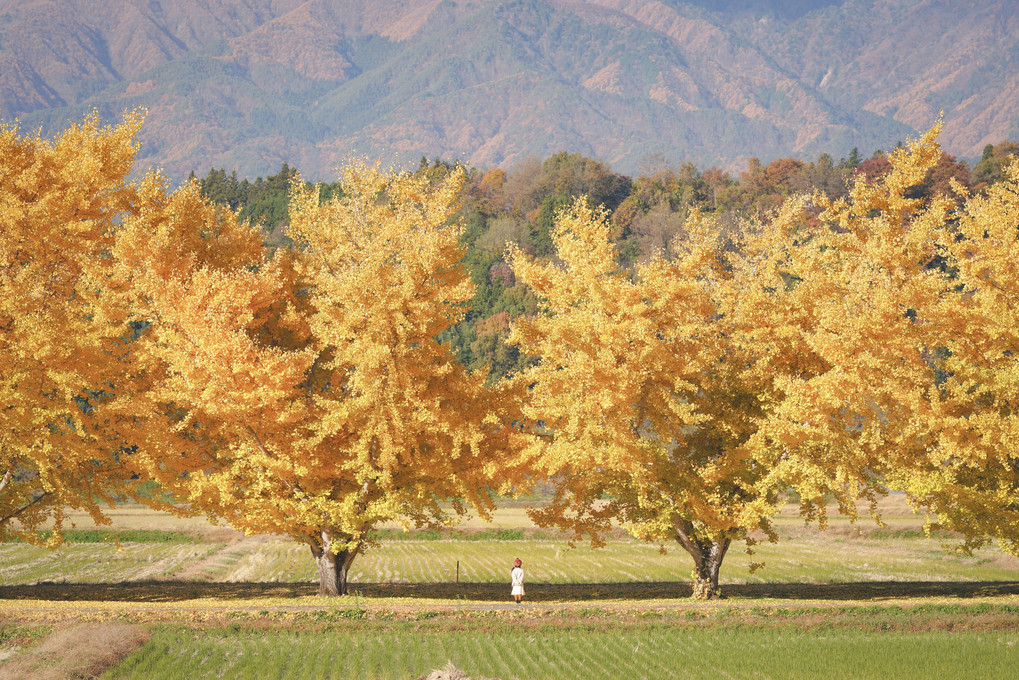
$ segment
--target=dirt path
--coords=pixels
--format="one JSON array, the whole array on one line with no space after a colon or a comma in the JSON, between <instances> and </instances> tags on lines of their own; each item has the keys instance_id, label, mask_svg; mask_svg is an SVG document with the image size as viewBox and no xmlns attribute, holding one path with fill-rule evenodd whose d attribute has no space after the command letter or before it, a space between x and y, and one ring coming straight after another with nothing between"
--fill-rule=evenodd
<instances>
[{"instance_id":1,"label":"dirt path","mask_svg":"<svg viewBox=\"0 0 1019 680\"><path fill-rule=\"evenodd\" d=\"M83 601L137 603L213 599L222 601L295 599L315 596L318 587L312 582L241 582L201 581L176 578L172 580L130 581L118 583L47 583L0 586L0 602L15 600ZM1019 596L1019 581L869 581L865 582L824 584L799 583L733 584L721 586L727 602L770 600L796 602L825 600L859 604L892 599L942 598L967 600L977 597ZM692 590L688 582L565 583L527 583L527 602L572 603L582 606L594 606L607 601L631 601L642 606L662 601L688 601ZM333 600L314 598L322 603L358 601L365 603L377 600L421 600L423 605L432 606L437 603L489 605L510 602L509 585L501 583L368 583L352 582L350 597ZM210 564L227 561L234 552L227 547L195 565L195 569L211 569Z\"/></svg>"}]
</instances>

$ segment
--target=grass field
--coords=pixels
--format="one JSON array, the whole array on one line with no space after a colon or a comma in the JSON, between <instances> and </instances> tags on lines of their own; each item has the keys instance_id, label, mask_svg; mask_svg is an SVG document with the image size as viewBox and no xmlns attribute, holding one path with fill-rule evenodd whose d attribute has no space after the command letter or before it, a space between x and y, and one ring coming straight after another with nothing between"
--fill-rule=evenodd
<instances>
[{"instance_id":1,"label":"grass field","mask_svg":"<svg viewBox=\"0 0 1019 680\"><path fill-rule=\"evenodd\" d=\"M792 513L779 518L780 544L761 544L752 559L734 547L722 568L723 602L698 603L688 600L690 559L670 545L668 553L615 532L604 548L570 547L560 537L532 526L519 504L500 510L489 524L473 519L452 531L403 533L398 527L384 527L381 545L359 558L352 572L352 596L338 601L316 597L310 551L281 537L242 535L199 518L179 518L132 506L113 509L109 527L95 527L87 517L75 516L65 544L56 552L23 543L0 544L0 678L92 677L106 671L104 678L247 677L417 678L450 662L475 678L551 678L625 675L629 678L781 678L1014 677L1019 629L1019 561L989 547L969 557L944 551L941 540L924 539L919 520L893 497L882 502L886 527L834 518L827 533L806 526ZM528 601L519 609L508 604L508 568L515 556L523 558L528 580ZM750 574L749 562L764 562L767 567Z\"/></svg>"}]
</instances>

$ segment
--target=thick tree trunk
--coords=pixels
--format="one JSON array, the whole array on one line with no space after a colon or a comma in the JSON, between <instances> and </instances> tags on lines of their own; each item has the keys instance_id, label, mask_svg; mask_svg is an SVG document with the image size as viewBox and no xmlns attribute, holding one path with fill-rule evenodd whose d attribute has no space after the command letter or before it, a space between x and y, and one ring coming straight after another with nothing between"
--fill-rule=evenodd
<instances>
[{"instance_id":1,"label":"thick tree trunk","mask_svg":"<svg viewBox=\"0 0 1019 680\"><path fill-rule=\"evenodd\" d=\"M349 569L357 554L358 549L344 549L334 550L334 544L344 544L348 541L347 537L338 536L327 530L322 530L319 536L309 540L311 551L316 563L319 579L319 585L318 596L338 596L348 594L347 581Z\"/></svg>"},{"instance_id":2,"label":"thick tree trunk","mask_svg":"<svg viewBox=\"0 0 1019 680\"><path fill-rule=\"evenodd\" d=\"M727 538L720 541L711 541L696 537L693 524L686 520L674 520L674 526L677 540L692 557L694 561L694 567L693 599L719 599L721 595L718 584L719 573L722 562L732 540Z\"/></svg>"}]
</instances>

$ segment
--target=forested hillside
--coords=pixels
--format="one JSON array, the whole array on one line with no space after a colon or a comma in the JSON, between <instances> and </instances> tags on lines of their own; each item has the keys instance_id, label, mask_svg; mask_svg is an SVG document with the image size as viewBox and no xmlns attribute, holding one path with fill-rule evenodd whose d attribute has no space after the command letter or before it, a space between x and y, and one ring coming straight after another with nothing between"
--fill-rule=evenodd
<instances>
[{"instance_id":1,"label":"forested hillside","mask_svg":"<svg viewBox=\"0 0 1019 680\"><path fill-rule=\"evenodd\" d=\"M510 170L472 168L461 198L459 217L466 227L461 241L465 249L464 263L477 290L464 320L445 333L442 340L452 343L461 362L476 371L488 366L491 379L507 375L526 365L529 360L506 342L511 319L537 312L537 301L516 279L504 256L507 242L542 259L552 255L550 232L556 214L571 204L576 196L586 195L593 205L603 205L610 211L613 236L623 267L648 259L657 251L667 251L693 210L716 217L719 228L738 234L744 217L765 215L781 206L789 196L819 190L834 198L845 195L852 177L861 174L876 181L891 169L884 152L877 150L865 158L854 148L848 157L836 160L824 153L808 163L787 157L764 164L753 158L741 172L731 174L717 168L701 169L689 162L674 170L663 162L649 166L633 178L613 172L607 164L576 153L562 153L518 165ZM284 164L278 173L252 181L216 168L198 180L205 196L239 211L240 218L260 223L270 245L290 247L286 234L288 191L297 170ZM910 190L918 198L952 194L951 181L978 193L999 180L1007 160L1019 153L1019 145L1010 141L987 146L973 168L945 153L923 183ZM421 158L417 173L438 180L455 167L451 162ZM319 187L323 198L333 195L338 185L325 183Z\"/></svg>"},{"instance_id":2,"label":"forested hillside","mask_svg":"<svg viewBox=\"0 0 1019 680\"><path fill-rule=\"evenodd\" d=\"M373 3L362 0L179 0L158 2L70 0L0 0L0 117L55 132L94 108L110 120L137 106L149 109L140 159L180 179L193 170L224 166L244 176L267 175L287 161L313 179L332 179L334 169L354 154L410 164L423 154L499 167L568 150L601 159L618 172L637 173L646 157L660 152L669 162L738 169L750 158L815 158L823 151L846 156L851 148L885 148L930 125L944 111L943 147L960 158L977 158L985 144L1019 136L1015 54L1019 17L1014 3L904 0L731 0L724 2L661 0L412 0L402 3Z\"/></svg>"}]
</instances>

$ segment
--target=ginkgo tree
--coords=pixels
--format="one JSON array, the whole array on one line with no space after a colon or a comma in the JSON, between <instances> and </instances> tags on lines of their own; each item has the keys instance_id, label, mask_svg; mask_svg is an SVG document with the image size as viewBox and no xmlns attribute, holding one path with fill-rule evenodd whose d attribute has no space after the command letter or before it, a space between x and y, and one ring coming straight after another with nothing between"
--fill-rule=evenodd
<instances>
[{"instance_id":1,"label":"ginkgo tree","mask_svg":"<svg viewBox=\"0 0 1019 680\"><path fill-rule=\"evenodd\" d=\"M452 217L465 175L459 168L437 183L406 173L381 171L376 165L353 164L342 172L342 196L322 202L316 189L293 184L288 234L298 246L271 259L260 245L258 230L239 223L231 211L205 203L193 183L168 196L153 183L142 194L138 216L127 222L115 251L136 296L138 320L148 325L140 340L140 364L145 386L138 400L139 457L160 483L187 504L246 531L286 534L309 545L317 564L322 595L346 594L350 564L372 541L371 532L380 522L395 521L408 525L441 524L469 509L486 516L496 487L513 481L511 457L519 448L513 387L486 387L484 376L468 373L435 337L460 319L474 290L460 264L459 227Z\"/></svg>"},{"instance_id":2,"label":"ginkgo tree","mask_svg":"<svg viewBox=\"0 0 1019 680\"><path fill-rule=\"evenodd\" d=\"M935 232L947 275L939 297L916 304L927 320L924 326L938 330L926 358L937 370L937 389L917 417L924 425L930 442L925 451L917 454L909 472L894 479L895 487L907 493L914 506L930 512L929 523L959 532L965 537L964 552L995 539L1005 552L1019 555L1019 163L1014 163L1005 170L1005 179L982 195L968 196L958 187L965 201L959 210Z\"/></svg>"},{"instance_id":3,"label":"ginkgo tree","mask_svg":"<svg viewBox=\"0 0 1019 680\"><path fill-rule=\"evenodd\" d=\"M127 181L138 146L133 139L142 122L141 114L128 114L123 124L104 128L93 114L51 140L36 134L22 135L16 126L0 126L0 541L14 535L37 541L35 530L45 525L55 528L50 544L57 544L67 508L86 510L96 522L105 522L100 506L131 490L131 471L125 466L123 441L117 435L122 416L116 402L121 386L131 379L126 299L113 280L110 254L117 222L132 213L136 188Z\"/></svg>"},{"instance_id":4,"label":"ginkgo tree","mask_svg":"<svg viewBox=\"0 0 1019 680\"><path fill-rule=\"evenodd\" d=\"M804 515L814 517L832 492L852 513L857 499L875 493L863 467L835 453L847 444L821 426L798 446L784 446L776 461L774 439L763 430L786 421L786 400L796 398L794 383L819 379L835 367L806 344L810 312L797 297L807 289L791 286L777 264L794 226L803 222L802 203L789 203L765 234L746 237L736 249L707 224L692 222L685 238L675 243L670 257L662 253L628 273L619 269L604 215L581 199L559 218L554 238L560 263L537 263L511 250L514 272L542 299L545 314L515 322L510 340L541 361L523 377L532 387L524 413L547 431L532 439L530 455L556 488L551 505L531 511L537 524L567 527L576 538L587 534L597 543L615 519L637 537L653 541L675 541L694 559L694 596L708 599L719 595L719 570L732 541L743 541L749 549L760 539L778 540L771 521L791 487L801 491ZM774 337L788 338L785 348L774 344ZM842 427L847 440L855 439L853 431ZM765 306L761 295L775 296Z\"/></svg>"},{"instance_id":5,"label":"ginkgo tree","mask_svg":"<svg viewBox=\"0 0 1019 680\"><path fill-rule=\"evenodd\" d=\"M915 510L927 513L927 527L956 531L963 543L953 546L965 553L994 539L1006 553L1019 554L1019 452L1015 417L1017 404L1016 377L1019 373L1019 289L1015 259L1019 249L1019 167L1010 167L1005 181L989 188L985 194L971 195L956 184L956 196L924 201L911 197L910 187L920 183L941 153L936 137L940 125L892 157L893 175L879 186L857 185L852 200L826 204L825 217L843 226L839 248L853 253L862 270L856 288L875 298L889 300L884 318L853 322L860 329L847 338L845 330L832 336L834 343L850 345L839 360L870 404L879 405L881 421L870 441L881 446L880 469L889 488L904 493Z\"/></svg>"},{"instance_id":6,"label":"ginkgo tree","mask_svg":"<svg viewBox=\"0 0 1019 680\"><path fill-rule=\"evenodd\" d=\"M769 471L755 464L747 447L770 400L770 378L747 368L753 361L752 349L731 341L734 332L723 305L742 288L723 264L723 240L704 228L677 245L675 257L658 256L629 274L618 267L604 213L580 199L558 219L553 237L560 263L535 262L512 248L509 255L516 276L531 286L542 301L544 314L514 323L510 340L541 360L522 377L532 386L525 410L528 420L546 431L532 439L529 455L552 483L556 493L550 505L531 511L536 524L566 527L576 537L590 535L596 544L616 519L640 539L677 542L693 557L696 596L717 596L719 568L732 541L755 542L755 531L774 538L770 519L781 504L778 484L765 485Z\"/></svg>"},{"instance_id":7,"label":"ginkgo tree","mask_svg":"<svg viewBox=\"0 0 1019 680\"><path fill-rule=\"evenodd\" d=\"M946 330L926 312L952 287L942 267L936 234L949 223L955 203L945 196L924 200L910 195L940 159L936 128L888 156L892 169L877 182L859 174L846 196L833 201L819 193L788 206L768 222L747 225L741 248L729 260L742 284L738 295L732 296L725 312L735 332L733 341L755 349L751 370L769 381L769 403L745 449L756 466L768 471L761 484L795 491L801 515L825 528L829 504L856 521L860 501L865 501L874 520L881 522L876 500L891 491L903 491L902 480L914 477L931 450L931 433L942 425L931 418L931 404L937 393L937 370L931 361Z\"/></svg>"},{"instance_id":8,"label":"ginkgo tree","mask_svg":"<svg viewBox=\"0 0 1019 680\"><path fill-rule=\"evenodd\" d=\"M992 535L1014 551L1017 478L1011 424L1014 335L1004 330L1015 314L1008 286L1014 240L1014 185L1005 184L985 197L971 197L956 228L955 201L945 197L921 199L911 195L940 156L935 129L889 157L893 169L876 183L860 176L847 197L832 202L820 195L791 200L769 220L744 224L741 234L725 245L711 225L695 215L683 240L630 273L618 269L603 215L580 201L560 217L554 236L560 263L537 263L511 250L514 271L543 301L544 315L516 322L510 339L541 360L525 377L533 387L525 413L547 430L531 442L530 453L556 486L554 503L532 512L537 523L558 525L597 539L615 518L641 539L677 541L694 559L695 596L718 595L718 571L732 540L777 539L770 520L793 491L805 519L825 526L830 503L855 520L861 500L879 522L875 501L890 491L903 491L915 508L931 511L943 527L960 531L971 546Z\"/></svg>"}]
</instances>

